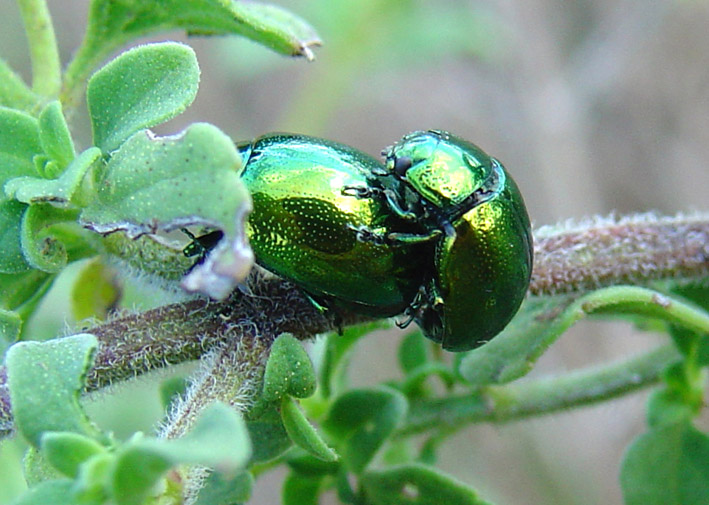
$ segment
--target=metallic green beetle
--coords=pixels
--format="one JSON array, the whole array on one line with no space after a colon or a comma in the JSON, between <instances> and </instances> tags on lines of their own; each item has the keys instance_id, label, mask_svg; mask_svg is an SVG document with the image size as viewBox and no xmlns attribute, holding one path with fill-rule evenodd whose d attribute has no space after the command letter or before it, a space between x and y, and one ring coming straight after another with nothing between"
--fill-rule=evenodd
<instances>
[{"instance_id":1,"label":"metallic green beetle","mask_svg":"<svg viewBox=\"0 0 709 505\"><path fill-rule=\"evenodd\" d=\"M392 210L404 219L417 220L429 229L440 230L440 238L435 239L435 250L432 257L433 273L407 311L428 338L441 343L446 350L465 351L476 347L492 338L504 328L517 311L526 293L531 275L533 245L529 218L519 189L500 163L473 144L446 132L431 130L409 134L385 152L387 172L419 194L421 200L412 206L410 197L396 199L404 193L387 192L387 199Z\"/></svg>"},{"instance_id":2,"label":"metallic green beetle","mask_svg":"<svg viewBox=\"0 0 709 505\"><path fill-rule=\"evenodd\" d=\"M385 199L376 197L389 185L396 186L399 182L390 176L379 182L377 174L387 173L382 164L375 159L348 146L327 140L294 134L269 134L238 146L243 160L241 177L252 196L253 210L249 217L247 231L258 264L270 271L297 284L319 305L327 307L333 305L376 316L393 316L406 310L430 272L433 244L422 241L403 242L389 239L390 235L405 237L419 233L420 224L400 217L391 210Z\"/></svg>"}]
</instances>

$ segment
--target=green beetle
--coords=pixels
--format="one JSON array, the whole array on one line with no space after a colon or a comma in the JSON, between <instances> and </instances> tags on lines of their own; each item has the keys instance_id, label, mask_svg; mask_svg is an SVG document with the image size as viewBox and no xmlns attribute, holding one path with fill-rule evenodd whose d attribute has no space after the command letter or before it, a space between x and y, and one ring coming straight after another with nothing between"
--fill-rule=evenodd
<instances>
[{"instance_id":1,"label":"green beetle","mask_svg":"<svg viewBox=\"0 0 709 505\"><path fill-rule=\"evenodd\" d=\"M516 313L527 291L531 274L533 245L529 218L519 189L500 163L473 144L443 131L431 130L409 134L385 152L388 173L416 192L421 199L413 205L409 197L396 199L397 194L389 192L387 201L393 212L407 220L417 220L427 228L440 231L440 238L436 238L432 274L407 310L411 318L417 322L427 337L442 344L445 349L453 351L466 351L483 344L502 330Z\"/></svg>"},{"instance_id":2,"label":"green beetle","mask_svg":"<svg viewBox=\"0 0 709 505\"><path fill-rule=\"evenodd\" d=\"M252 196L253 208L248 220L247 231L257 263L266 269L298 285L321 307L336 306L375 316L392 316L405 311L430 273L433 244L425 241L407 241L389 238L414 236L420 232L420 224L397 215L380 195L385 190L399 194L398 180L381 176L387 172L379 161L348 146L327 140L295 134L268 134L238 146L243 162L241 177Z\"/></svg>"}]
</instances>

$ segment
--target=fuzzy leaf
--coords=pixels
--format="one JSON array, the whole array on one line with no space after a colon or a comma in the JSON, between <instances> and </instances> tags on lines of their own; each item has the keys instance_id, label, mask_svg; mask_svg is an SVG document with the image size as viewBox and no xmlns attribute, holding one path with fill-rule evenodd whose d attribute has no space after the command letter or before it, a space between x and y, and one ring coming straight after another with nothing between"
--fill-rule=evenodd
<instances>
[{"instance_id":1,"label":"fuzzy leaf","mask_svg":"<svg viewBox=\"0 0 709 505\"><path fill-rule=\"evenodd\" d=\"M170 231L192 225L205 225L221 229L227 235L212 251L206 261L193 270L190 275L207 270L218 277L209 284L195 286L216 298L223 298L246 276L253 262L253 256L245 241L243 222L251 206L250 199L237 172L241 165L241 159L231 139L214 126L197 122L177 136L157 137L146 131L135 133L111 158L105 172L98 182L98 196L82 212L81 221L88 228L103 234L122 231L132 239L161 230Z\"/></svg>"},{"instance_id":2,"label":"fuzzy leaf","mask_svg":"<svg viewBox=\"0 0 709 505\"><path fill-rule=\"evenodd\" d=\"M384 470L367 472L362 476L361 483L366 496L366 502L375 505L435 505L439 504L454 505L491 505L478 497L475 491L463 484L431 467L418 464L408 464L389 468Z\"/></svg>"},{"instance_id":3,"label":"fuzzy leaf","mask_svg":"<svg viewBox=\"0 0 709 505\"><path fill-rule=\"evenodd\" d=\"M33 176L37 174L33 161L35 155L42 153L42 148L40 143L38 122L34 117L19 111L0 106L0 186L13 177L28 175ZM0 202L4 198L0 193Z\"/></svg>"},{"instance_id":4,"label":"fuzzy leaf","mask_svg":"<svg viewBox=\"0 0 709 505\"><path fill-rule=\"evenodd\" d=\"M407 402L403 394L391 389L382 387L377 389L361 390L351 390L336 399L322 427L338 441L338 452L349 469L355 473L361 473L387 439L400 424L407 412Z\"/></svg>"},{"instance_id":5,"label":"fuzzy leaf","mask_svg":"<svg viewBox=\"0 0 709 505\"><path fill-rule=\"evenodd\" d=\"M23 217L21 231L21 243L24 256L33 268L51 273L57 273L67 264L68 256L67 249L61 237L55 235L54 225L67 222L73 222L76 218L77 212L73 210L63 209L44 203L29 206Z\"/></svg>"},{"instance_id":6,"label":"fuzzy leaf","mask_svg":"<svg viewBox=\"0 0 709 505\"><path fill-rule=\"evenodd\" d=\"M287 450L292 447L293 443L285 430L280 413L272 406L255 419L250 419L247 423L247 425L254 450L251 463L253 464L266 462L274 459L282 454Z\"/></svg>"},{"instance_id":7,"label":"fuzzy leaf","mask_svg":"<svg viewBox=\"0 0 709 505\"><path fill-rule=\"evenodd\" d=\"M23 309L23 317L26 317L32 311L26 312L29 304L35 305L38 300L47 290L51 286L54 276L37 270L30 270L16 274L0 274L0 307L11 310L18 310Z\"/></svg>"},{"instance_id":8,"label":"fuzzy leaf","mask_svg":"<svg viewBox=\"0 0 709 505\"><path fill-rule=\"evenodd\" d=\"M292 472L286 478L283 485L282 494L282 501L283 505L319 505L318 497L320 493L321 485L323 477L308 477Z\"/></svg>"},{"instance_id":9,"label":"fuzzy leaf","mask_svg":"<svg viewBox=\"0 0 709 505\"><path fill-rule=\"evenodd\" d=\"M96 428L90 423L79 404L78 397L84 385L84 377L92 363L98 343L94 335L81 334L44 342L20 342L12 346L7 352L6 361L9 391L16 424L23 436L35 447L39 447L41 436L47 431L67 431L94 437L98 435Z\"/></svg>"},{"instance_id":10,"label":"fuzzy leaf","mask_svg":"<svg viewBox=\"0 0 709 505\"><path fill-rule=\"evenodd\" d=\"M72 161L63 173L57 179L47 179L39 177L18 177L11 180L5 185L5 193L10 197L24 203L48 202L56 206L68 206L74 196L87 172L97 162L101 155L99 148L89 148Z\"/></svg>"},{"instance_id":11,"label":"fuzzy leaf","mask_svg":"<svg viewBox=\"0 0 709 505\"><path fill-rule=\"evenodd\" d=\"M73 481L66 479L60 479L43 482L31 488L12 503L12 505L77 505L73 495Z\"/></svg>"},{"instance_id":12,"label":"fuzzy leaf","mask_svg":"<svg viewBox=\"0 0 709 505\"><path fill-rule=\"evenodd\" d=\"M312 395L316 389L315 373L311 362L301 343L291 335L283 334L276 339L272 346L264 374L264 383L262 396L263 402L272 402L291 395L296 398L306 398Z\"/></svg>"},{"instance_id":13,"label":"fuzzy leaf","mask_svg":"<svg viewBox=\"0 0 709 505\"><path fill-rule=\"evenodd\" d=\"M22 319L16 312L0 309L0 357L2 357L9 346L17 340L22 326Z\"/></svg>"},{"instance_id":14,"label":"fuzzy leaf","mask_svg":"<svg viewBox=\"0 0 709 505\"><path fill-rule=\"evenodd\" d=\"M127 444L117 457L112 477L113 499L120 505L136 505L141 504L159 478L172 466L179 464L196 464L206 466L222 472L234 472L243 468L251 456L251 443L244 423L240 416L229 406L216 402L201 414L192 431L182 438L171 440L137 438Z\"/></svg>"},{"instance_id":15,"label":"fuzzy leaf","mask_svg":"<svg viewBox=\"0 0 709 505\"><path fill-rule=\"evenodd\" d=\"M0 106L13 107L30 113L40 100L30 89L24 82L21 77L16 74L2 58L0 58Z\"/></svg>"},{"instance_id":16,"label":"fuzzy leaf","mask_svg":"<svg viewBox=\"0 0 709 505\"><path fill-rule=\"evenodd\" d=\"M62 170L71 163L75 156L74 144L59 101L53 101L46 105L39 115L40 142L46 155L56 162L56 170L51 170L43 175L49 179L57 177Z\"/></svg>"},{"instance_id":17,"label":"fuzzy leaf","mask_svg":"<svg viewBox=\"0 0 709 505\"><path fill-rule=\"evenodd\" d=\"M318 36L306 22L282 8L276 6L254 2L239 2L227 0L153 0L149 2L134 0L94 0L91 5L85 42L86 50L100 57L132 39L154 33L174 29L183 29L190 33L222 35L231 34L244 36L283 54L305 56L312 60L311 47L321 44Z\"/></svg>"},{"instance_id":18,"label":"fuzzy leaf","mask_svg":"<svg viewBox=\"0 0 709 505\"><path fill-rule=\"evenodd\" d=\"M0 272L10 274L20 273L30 268L22 252L20 233L22 218L27 206L19 202L12 200L0 201L0 250L3 252L0 255Z\"/></svg>"},{"instance_id":19,"label":"fuzzy leaf","mask_svg":"<svg viewBox=\"0 0 709 505\"><path fill-rule=\"evenodd\" d=\"M693 505L701 505L709 503L709 438L697 430L688 422L681 422L663 426L642 435L635 440L627 451L622 465L620 479L626 505L666 505L670 504Z\"/></svg>"},{"instance_id":20,"label":"fuzzy leaf","mask_svg":"<svg viewBox=\"0 0 709 505\"><path fill-rule=\"evenodd\" d=\"M286 431L293 442L297 445L316 458L328 462L332 462L337 460L338 456L324 441L316 430L305 417L295 401L290 397L284 397L281 404L281 414Z\"/></svg>"},{"instance_id":21,"label":"fuzzy leaf","mask_svg":"<svg viewBox=\"0 0 709 505\"><path fill-rule=\"evenodd\" d=\"M194 51L184 44L170 42L139 46L120 55L94 74L88 82L87 98L92 127L94 142L103 152L108 153L118 148L125 140L138 131L164 122L180 114L195 98L199 82L199 69Z\"/></svg>"},{"instance_id":22,"label":"fuzzy leaf","mask_svg":"<svg viewBox=\"0 0 709 505\"><path fill-rule=\"evenodd\" d=\"M386 327L387 323L378 320L378 322L368 323L347 328L342 335L332 334L328 335L322 364L319 379L321 390L323 397L327 398L338 393L346 386L345 381L346 372L349 364L354 344L361 338L375 330Z\"/></svg>"},{"instance_id":23,"label":"fuzzy leaf","mask_svg":"<svg viewBox=\"0 0 709 505\"><path fill-rule=\"evenodd\" d=\"M104 320L111 309L115 308L121 294L121 289L115 271L98 258L85 262L71 289L71 300L72 314L77 322L90 318Z\"/></svg>"},{"instance_id":24,"label":"fuzzy leaf","mask_svg":"<svg viewBox=\"0 0 709 505\"><path fill-rule=\"evenodd\" d=\"M568 296L541 299L532 297L525 301L519 313L508 327L490 342L470 352L462 359L459 371L468 382L474 385L509 382L529 372L540 355L573 324L591 314L622 315L632 315L661 320L682 326L698 332L709 330L709 315L654 290L632 286L618 286L596 290L575 300Z\"/></svg>"},{"instance_id":25,"label":"fuzzy leaf","mask_svg":"<svg viewBox=\"0 0 709 505\"><path fill-rule=\"evenodd\" d=\"M41 441L42 452L47 461L51 464L58 470L68 477L77 477L80 465L91 457L105 452L104 447L93 439L76 433L66 432L50 432L43 435Z\"/></svg>"},{"instance_id":26,"label":"fuzzy leaf","mask_svg":"<svg viewBox=\"0 0 709 505\"><path fill-rule=\"evenodd\" d=\"M195 505L231 505L239 503L246 503L249 499L251 495L254 483L253 476L248 472L239 473L235 477L229 478L222 474L213 472L207 478L204 483L204 487L200 490Z\"/></svg>"},{"instance_id":27,"label":"fuzzy leaf","mask_svg":"<svg viewBox=\"0 0 709 505\"><path fill-rule=\"evenodd\" d=\"M419 330L408 334L403 338L398 351L398 358L401 369L406 374L411 372L428 361L428 351L425 340Z\"/></svg>"}]
</instances>

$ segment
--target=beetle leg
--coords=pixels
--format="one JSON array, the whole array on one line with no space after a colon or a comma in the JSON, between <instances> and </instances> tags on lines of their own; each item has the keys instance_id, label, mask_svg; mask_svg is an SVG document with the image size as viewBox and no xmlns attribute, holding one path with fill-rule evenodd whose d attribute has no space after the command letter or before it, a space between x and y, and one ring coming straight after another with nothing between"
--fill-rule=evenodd
<instances>
[{"instance_id":1,"label":"beetle leg","mask_svg":"<svg viewBox=\"0 0 709 505\"><path fill-rule=\"evenodd\" d=\"M402 321L398 321L395 323L398 328L403 329L407 328L416 318L420 317L422 313L428 306L426 291L425 285L421 285L411 303L406 308L404 312L405 319Z\"/></svg>"},{"instance_id":2,"label":"beetle leg","mask_svg":"<svg viewBox=\"0 0 709 505\"><path fill-rule=\"evenodd\" d=\"M387 234L388 241L393 245L399 245L423 243L438 239L444 232L439 229L435 229L425 234L405 233L394 232Z\"/></svg>"},{"instance_id":3,"label":"beetle leg","mask_svg":"<svg viewBox=\"0 0 709 505\"><path fill-rule=\"evenodd\" d=\"M341 190L341 194L347 196L353 196L361 199L377 197L381 194L381 190L379 188L364 186L344 186Z\"/></svg>"},{"instance_id":4,"label":"beetle leg","mask_svg":"<svg viewBox=\"0 0 709 505\"><path fill-rule=\"evenodd\" d=\"M389 207L396 215L404 220L413 222L418 220L420 216L416 213L409 209L403 207L398 200L398 195L393 190L389 189L385 189L383 192L386 202Z\"/></svg>"},{"instance_id":5,"label":"beetle leg","mask_svg":"<svg viewBox=\"0 0 709 505\"><path fill-rule=\"evenodd\" d=\"M357 227L352 225L348 225L348 228L356 232L356 239L361 242L370 242L376 245L384 245L390 243L387 235L380 233L374 231L364 226Z\"/></svg>"}]
</instances>

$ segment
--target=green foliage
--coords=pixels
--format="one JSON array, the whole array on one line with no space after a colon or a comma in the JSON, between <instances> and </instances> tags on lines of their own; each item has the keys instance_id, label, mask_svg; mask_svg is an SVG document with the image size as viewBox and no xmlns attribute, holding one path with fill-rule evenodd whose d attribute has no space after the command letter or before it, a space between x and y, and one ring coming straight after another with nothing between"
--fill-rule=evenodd
<instances>
[{"instance_id":1,"label":"green foliage","mask_svg":"<svg viewBox=\"0 0 709 505\"><path fill-rule=\"evenodd\" d=\"M24 437L35 447L39 447L42 435L49 431L67 431L93 437L98 436L98 432L85 416L78 402L79 394L83 386L82 380L91 364L93 355L97 346L97 341L92 335L84 334L42 343L32 342L22 342L15 345L8 351L5 362L7 367L8 385L16 424Z\"/></svg>"},{"instance_id":2,"label":"green foliage","mask_svg":"<svg viewBox=\"0 0 709 505\"><path fill-rule=\"evenodd\" d=\"M143 372L147 366L170 361L159 349L160 340L178 341L196 326L202 353L224 335L213 329L220 322L230 344L251 326L249 321L234 321L224 309L204 316L193 310L185 323L171 308L130 318L115 322L111 311L124 303L122 288L102 255L118 256L142 273L173 282L189 269L190 287L221 299L243 280L252 260L244 240L244 222L251 200L237 174L242 161L232 139L211 124L195 122L174 135L156 136L150 129L182 113L196 97L201 72L192 48L172 42L146 44L123 52L96 71L106 56L139 37L176 29L200 35L241 35L283 54L312 57L311 49L320 39L306 22L281 8L266 4L221 0L91 0L85 39L62 75L46 7L41 0L34 0L34 14L24 11L35 80L31 88L0 59L0 352L5 354L0 393L9 392L12 410L0 401L0 435L16 432L30 445L25 461L25 479L30 487L14 504L181 503L183 493L196 494L197 505L247 503L258 476L278 465L288 466L281 496L285 505L315 505L325 493L335 493L342 503L380 505L487 504L474 489L435 469L437 448L454 432L472 423L517 419L605 400L657 381L661 383L648 399L647 432L632 442L623 460L620 480L626 504L709 503L709 442L694 422L703 407L709 350L709 285L671 280L656 287L618 286L554 296L529 296L507 330L486 345L451 359L416 332L406 334L399 345L398 370L391 367L386 384L353 389L347 370L359 340L388 324L378 321L344 328L341 335L326 335L316 368L301 342L292 335L258 335L258 346L239 349L232 374L205 377L205 382L233 393L224 404L210 397L192 404L190 381L180 377L165 382L162 392L163 405L171 412L164 424L186 422L174 440L137 434L122 442L98 427L84 412L79 397L86 388L96 388L96 375L125 365L129 376ZM516 381L528 373L542 354L576 322L589 317L626 319L669 334L672 344L622 362L557 377ZM387 30L360 41L354 27L367 25L371 7L347 6L340 28L353 30L349 40L379 51L391 37L405 38L409 52L388 57L391 64L440 50L428 38L453 26L474 26L475 38L445 37L451 49L486 56L492 53L491 24L484 13L462 18L454 7L441 7L439 14L451 22L420 32L433 10L404 3L384 8ZM108 320L92 332L37 343L28 323L56 277L77 261L92 258L78 266L70 295L74 317ZM224 237L199 265L187 257L168 233L187 228L224 231ZM91 368L98 349L110 342L110 330L126 338L121 345L142 345L130 366L120 362L122 348L104 358L102 372ZM69 121L85 88L93 139L75 142ZM258 312L259 321L281 317ZM278 310L255 304L253 311Z\"/></svg>"},{"instance_id":3,"label":"green foliage","mask_svg":"<svg viewBox=\"0 0 709 505\"><path fill-rule=\"evenodd\" d=\"M94 144L105 153L109 153L117 148L134 133L169 120L184 111L192 102L196 96L199 80L199 69L195 55L191 48L178 43L162 43L136 47L122 54L94 74L88 82L87 99L91 120ZM116 100L117 95L123 99Z\"/></svg>"}]
</instances>

